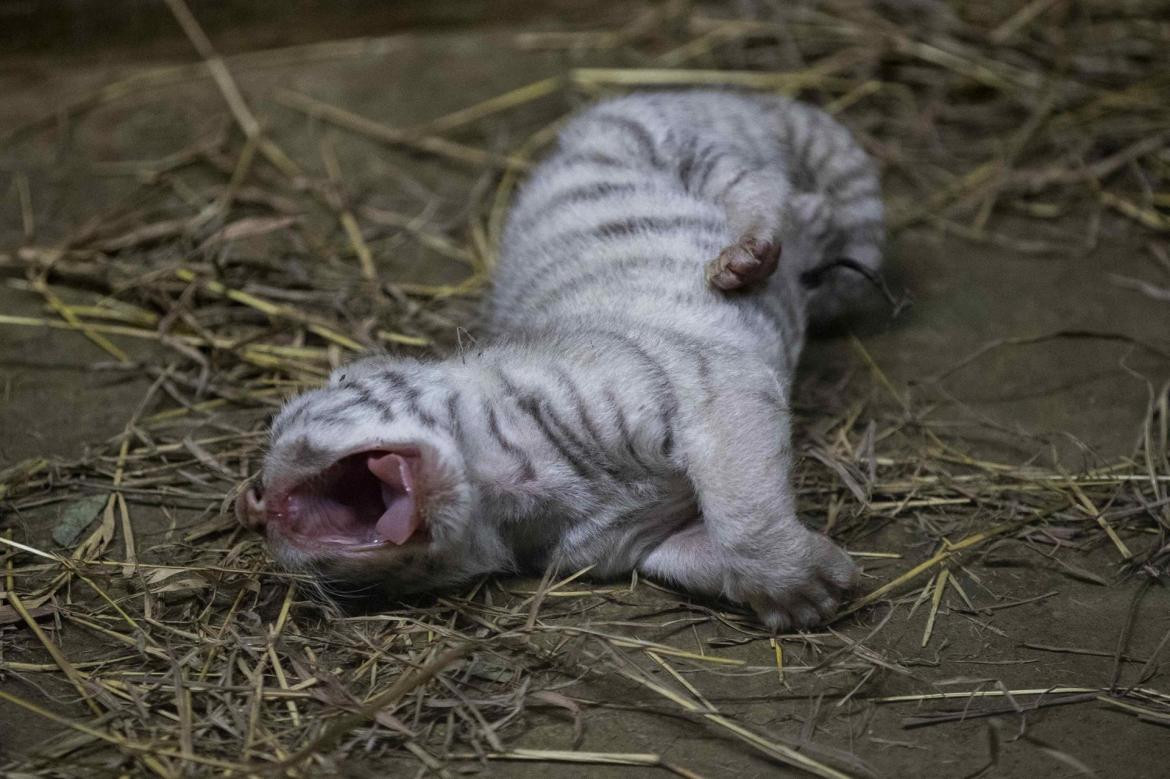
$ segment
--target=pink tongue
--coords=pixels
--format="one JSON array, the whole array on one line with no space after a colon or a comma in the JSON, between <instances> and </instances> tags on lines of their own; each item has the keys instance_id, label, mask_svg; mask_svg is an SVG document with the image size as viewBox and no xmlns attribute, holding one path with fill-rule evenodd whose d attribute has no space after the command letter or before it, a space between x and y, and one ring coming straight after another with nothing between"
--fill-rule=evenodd
<instances>
[{"instance_id":1,"label":"pink tongue","mask_svg":"<svg viewBox=\"0 0 1170 779\"><path fill-rule=\"evenodd\" d=\"M386 508L376 524L375 531L379 537L398 545L405 543L417 530L421 524L421 519L415 510L413 494L414 488L411 462L397 454L388 453L381 455L370 455L367 464L368 470L382 482L382 495Z\"/></svg>"}]
</instances>

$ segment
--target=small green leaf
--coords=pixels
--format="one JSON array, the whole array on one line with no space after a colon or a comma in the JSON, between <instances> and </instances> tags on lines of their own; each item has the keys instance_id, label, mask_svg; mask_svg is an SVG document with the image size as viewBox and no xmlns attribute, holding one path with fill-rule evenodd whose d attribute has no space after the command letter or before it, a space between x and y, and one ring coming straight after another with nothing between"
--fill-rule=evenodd
<instances>
[{"instance_id":1,"label":"small green leaf","mask_svg":"<svg viewBox=\"0 0 1170 779\"><path fill-rule=\"evenodd\" d=\"M52 534L53 541L64 547L70 547L90 523L94 520L104 507L108 499L107 495L95 495L76 500L65 505L61 511L60 518Z\"/></svg>"}]
</instances>

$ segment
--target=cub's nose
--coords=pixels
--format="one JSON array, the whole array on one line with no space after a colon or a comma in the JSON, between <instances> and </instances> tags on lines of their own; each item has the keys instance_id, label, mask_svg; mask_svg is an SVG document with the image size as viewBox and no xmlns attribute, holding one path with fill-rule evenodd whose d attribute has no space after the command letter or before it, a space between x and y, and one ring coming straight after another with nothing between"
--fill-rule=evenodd
<instances>
[{"instance_id":1,"label":"cub's nose","mask_svg":"<svg viewBox=\"0 0 1170 779\"><path fill-rule=\"evenodd\" d=\"M259 494L254 484L248 484L236 499L235 508L238 521L244 526L250 529L262 531L267 519L267 513L263 496Z\"/></svg>"}]
</instances>

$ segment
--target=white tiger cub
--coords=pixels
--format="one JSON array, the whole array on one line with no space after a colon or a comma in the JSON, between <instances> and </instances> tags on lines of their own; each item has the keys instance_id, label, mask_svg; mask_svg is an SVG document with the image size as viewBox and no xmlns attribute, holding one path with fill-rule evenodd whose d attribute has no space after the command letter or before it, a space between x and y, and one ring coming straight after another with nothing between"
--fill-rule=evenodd
<instances>
[{"instance_id":1,"label":"white tiger cub","mask_svg":"<svg viewBox=\"0 0 1170 779\"><path fill-rule=\"evenodd\" d=\"M785 99L706 91L640 93L596 104L566 126L556 151L534 172L511 212L487 309L490 345L437 362L377 356L337 369L326 387L291 399L274 421L260 485L244 489L236 506L242 522L265 531L273 556L287 567L312 571L331 583L376 584L391 595L451 585L488 572L593 566L596 576L618 576L637 571L691 591L750 605L773 631L812 626L830 618L856 580L857 568L844 551L798 521L792 485L789 393L808 318L834 312L851 292L852 274L834 274L822 284L824 263L843 256L863 270L877 270L883 233L879 183L871 162L843 127L818 109Z\"/></svg>"}]
</instances>

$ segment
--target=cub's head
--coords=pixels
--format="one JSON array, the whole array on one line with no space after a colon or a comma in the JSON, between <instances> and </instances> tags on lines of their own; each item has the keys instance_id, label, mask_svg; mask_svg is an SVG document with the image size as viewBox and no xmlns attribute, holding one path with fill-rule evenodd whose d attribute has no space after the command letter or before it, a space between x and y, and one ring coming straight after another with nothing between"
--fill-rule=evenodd
<instances>
[{"instance_id":1,"label":"cub's head","mask_svg":"<svg viewBox=\"0 0 1170 779\"><path fill-rule=\"evenodd\" d=\"M272 555L284 568L317 574L328 589L380 589L390 595L428 589L466 578L478 572L477 559L493 545L472 520L475 497L447 408L457 396L440 382L434 364L374 357L335 370L327 386L289 400L272 424L270 444L259 479L243 489L235 505L240 522L264 533Z\"/></svg>"}]
</instances>

